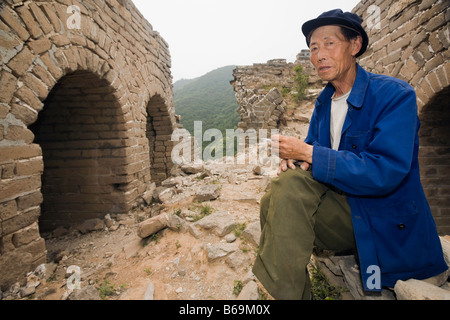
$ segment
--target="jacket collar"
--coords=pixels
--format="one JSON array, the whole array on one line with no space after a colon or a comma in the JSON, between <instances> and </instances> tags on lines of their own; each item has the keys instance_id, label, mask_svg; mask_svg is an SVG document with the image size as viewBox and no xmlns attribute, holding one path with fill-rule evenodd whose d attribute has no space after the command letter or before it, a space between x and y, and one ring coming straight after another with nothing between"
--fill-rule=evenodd
<instances>
[{"instance_id":1,"label":"jacket collar","mask_svg":"<svg viewBox=\"0 0 450 320\"><path fill-rule=\"evenodd\" d=\"M355 82L353 86L352 91L347 101L350 104L355 108L361 108L363 104L368 86L369 82L369 73L362 68L358 63L357 66L357 74ZM324 90L320 94L317 99L321 105L328 101L330 101L335 91L335 90L331 83L328 83Z\"/></svg>"}]
</instances>

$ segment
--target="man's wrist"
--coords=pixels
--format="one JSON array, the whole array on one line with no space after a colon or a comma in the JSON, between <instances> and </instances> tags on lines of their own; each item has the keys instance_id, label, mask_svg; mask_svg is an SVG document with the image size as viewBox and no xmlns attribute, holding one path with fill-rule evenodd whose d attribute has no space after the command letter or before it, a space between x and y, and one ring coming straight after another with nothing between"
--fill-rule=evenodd
<instances>
[{"instance_id":1,"label":"man's wrist","mask_svg":"<svg viewBox=\"0 0 450 320\"><path fill-rule=\"evenodd\" d=\"M313 160L314 147L310 145L306 144L306 156L305 161L311 164L312 164Z\"/></svg>"}]
</instances>

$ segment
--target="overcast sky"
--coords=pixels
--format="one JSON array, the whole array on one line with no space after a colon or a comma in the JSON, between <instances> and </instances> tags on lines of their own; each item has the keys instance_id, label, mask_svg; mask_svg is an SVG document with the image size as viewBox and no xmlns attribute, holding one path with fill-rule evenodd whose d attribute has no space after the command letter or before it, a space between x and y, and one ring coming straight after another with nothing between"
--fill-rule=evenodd
<instances>
[{"instance_id":1,"label":"overcast sky","mask_svg":"<svg viewBox=\"0 0 450 320\"><path fill-rule=\"evenodd\" d=\"M203 75L212 70L229 65L251 65L255 63L264 63L268 60L275 59L285 59L289 62L295 61L296 55L303 49L307 48L305 40L301 32L301 27L303 23L318 16L323 12L333 9L340 8L345 11L351 11L360 0L341 0L337 1L325 0L191 0L132 0L136 6L144 16L169 44L172 62L172 74L175 81L182 79L192 79Z\"/></svg>"}]
</instances>

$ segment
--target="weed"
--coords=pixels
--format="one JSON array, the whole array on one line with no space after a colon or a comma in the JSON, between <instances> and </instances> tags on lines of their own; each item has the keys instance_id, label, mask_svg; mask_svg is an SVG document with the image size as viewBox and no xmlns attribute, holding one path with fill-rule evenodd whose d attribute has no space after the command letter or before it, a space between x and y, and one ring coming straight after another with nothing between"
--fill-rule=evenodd
<instances>
[{"instance_id":1,"label":"weed","mask_svg":"<svg viewBox=\"0 0 450 320\"><path fill-rule=\"evenodd\" d=\"M204 215L205 216L206 216L212 213L212 207L210 205L206 204L207 205L202 205L201 208L200 213Z\"/></svg>"},{"instance_id":2,"label":"weed","mask_svg":"<svg viewBox=\"0 0 450 320\"><path fill-rule=\"evenodd\" d=\"M206 204L202 204L200 208L200 210L199 214L198 214L193 217L194 221L196 221L200 220L206 216L210 215L213 211L212 207L210 205Z\"/></svg>"},{"instance_id":3,"label":"weed","mask_svg":"<svg viewBox=\"0 0 450 320\"><path fill-rule=\"evenodd\" d=\"M267 294L264 290L258 287L258 300L266 300L268 299Z\"/></svg>"},{"instance_id":4,"label":"weed","mask_svg":"<svg viewBox=\"0 0 450 320\"><path fill-rule=\"evenodd\" d=\"M57 275L58 274L54 273L52 275L51 274L47 280L47 282L53 282L57 281Z\"/></svg>"},{"instance_id":5,"label":"weed","mask_svg":"<svg viewBox=\"0 0 450 320\"><path fill-rule=\"evenodd\" d=\"M247 226L248 225L244 222L245 223L238 223L234 229L233 232L237 239L238 238L239 238Z\"/></svg>"},{"instance_id":6,"label":"weed","mask_svg":"<svg viewBox=\"0 0 450 320\"><path fill-rule=\"evenodd\" d=\"M155 244L159 243L160 237L161 237L160 233L155 233L150 236L142 240L141 243L142 246L145 247L151 243L152 242L156 243Z\"/></svg>"},{"instance_id":7,"label":"weed","mask_svg":"<svg viewBox=\"0 0 450 320\"><path fill-rule=\"evenodd\" d=\"M152 273L151 268L147 267L149 268L145 268L144 271L149 277Z\"/></svg>"},{"instance_id":8,"label":"weed","mask_svg":"<svg viewBox=\"0 0 450 320\"><path fill-rule=\"evenodd\" d=\"M115 291L114 287L113 286L109 281L108 279L105 279L103 283L100 285L98 289L100 297L103 300L105 300L107 296L111 296L114 295Z\"/></svg>"},{"instance_id":9,"label":"weed","mask_svg":"<svg viewBox=\"0 0 450 320\"><path fill-rule=\"evenodd\" d=\"M233 294L237 296L239 295L243 288L243 286L242 281L238 280L236 280L234 281Z\"/></svg>"},{"instance_id":10,"label":"weed","mask_svg":"<svg viewBox=\"0 0 450 320\"><path fill-rule=\"evenodd\" d=\"M159 243L160 238L160 234L159 233L155 233L153 234L149 237L150 239L150 241L157 243Z\"/></svg>"},{"instance_id":11,"label":"weed","mask_svg":"<svg viewBox=\"0 0 450 320\"><path fill-rule=\"evenodd\" d=\"M342 287L337 287L331 284L326 276L322 273L318 267L311 265L311 268L309 270L311 281L312 289L311 287L312 295L314 300L340 300L342 297L342 292L346 289L340 288Z\"/></svg>"}]
</instances>

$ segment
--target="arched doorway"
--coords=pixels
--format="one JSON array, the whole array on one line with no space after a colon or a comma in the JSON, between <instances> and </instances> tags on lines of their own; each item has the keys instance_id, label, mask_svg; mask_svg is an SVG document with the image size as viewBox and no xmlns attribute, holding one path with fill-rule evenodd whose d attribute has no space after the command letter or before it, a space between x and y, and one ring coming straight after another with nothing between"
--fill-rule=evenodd
<instances>
[{"instance_id":1,"label":"arched doorway","mask_svg":"<svg viewBox=\"0 0 450 320\"><path fill-rule=\"evenodd\" d=\"M435 96L423 109L420 115L421 124L420 137L420 150L419 157L420 161L422 182L429 202L440 234L450 234L450 109L447 104L450 98L450 87L447 87Z\"/></svg>"},{"instance_id":2,"label":"arched doorway","mask_svg":"<svg viewBox=\"0 0 450 320\"><path fill-rule=\"evenodd\" d=\"M171 151L173 147L173 142L171 141L171 137L173 130L173 124L164 99L159 95L157 94L150 98L147 107L147 116L146 135L148 140L149 150L148 150L150 166L151 180L157 184L168 178L170 174L170 170L173 166L171 158Z\"/></svg>"},{"instance_id":3,"label":"arched doorway","mask_svg":"<svg viewBox=\"0 0 450 320\"><path fill-rule=\"evenodd\" d=\"M59 226L71 226L93 218L104 218L107 213L120 213L128 211L126 195L128 184L126 176L121 177L118 169L126 164L126 133L121 108L114 94L114 89L106 82L93 73L81 71L66 75L58 81L44 102L44 108L39 114L38 121L29 127L35 133L35 142L41 146L44 160L44 172L42 178L42 187L43 201L39 223L41 232L48 232Z\"/></svg>"}]
</instances>

